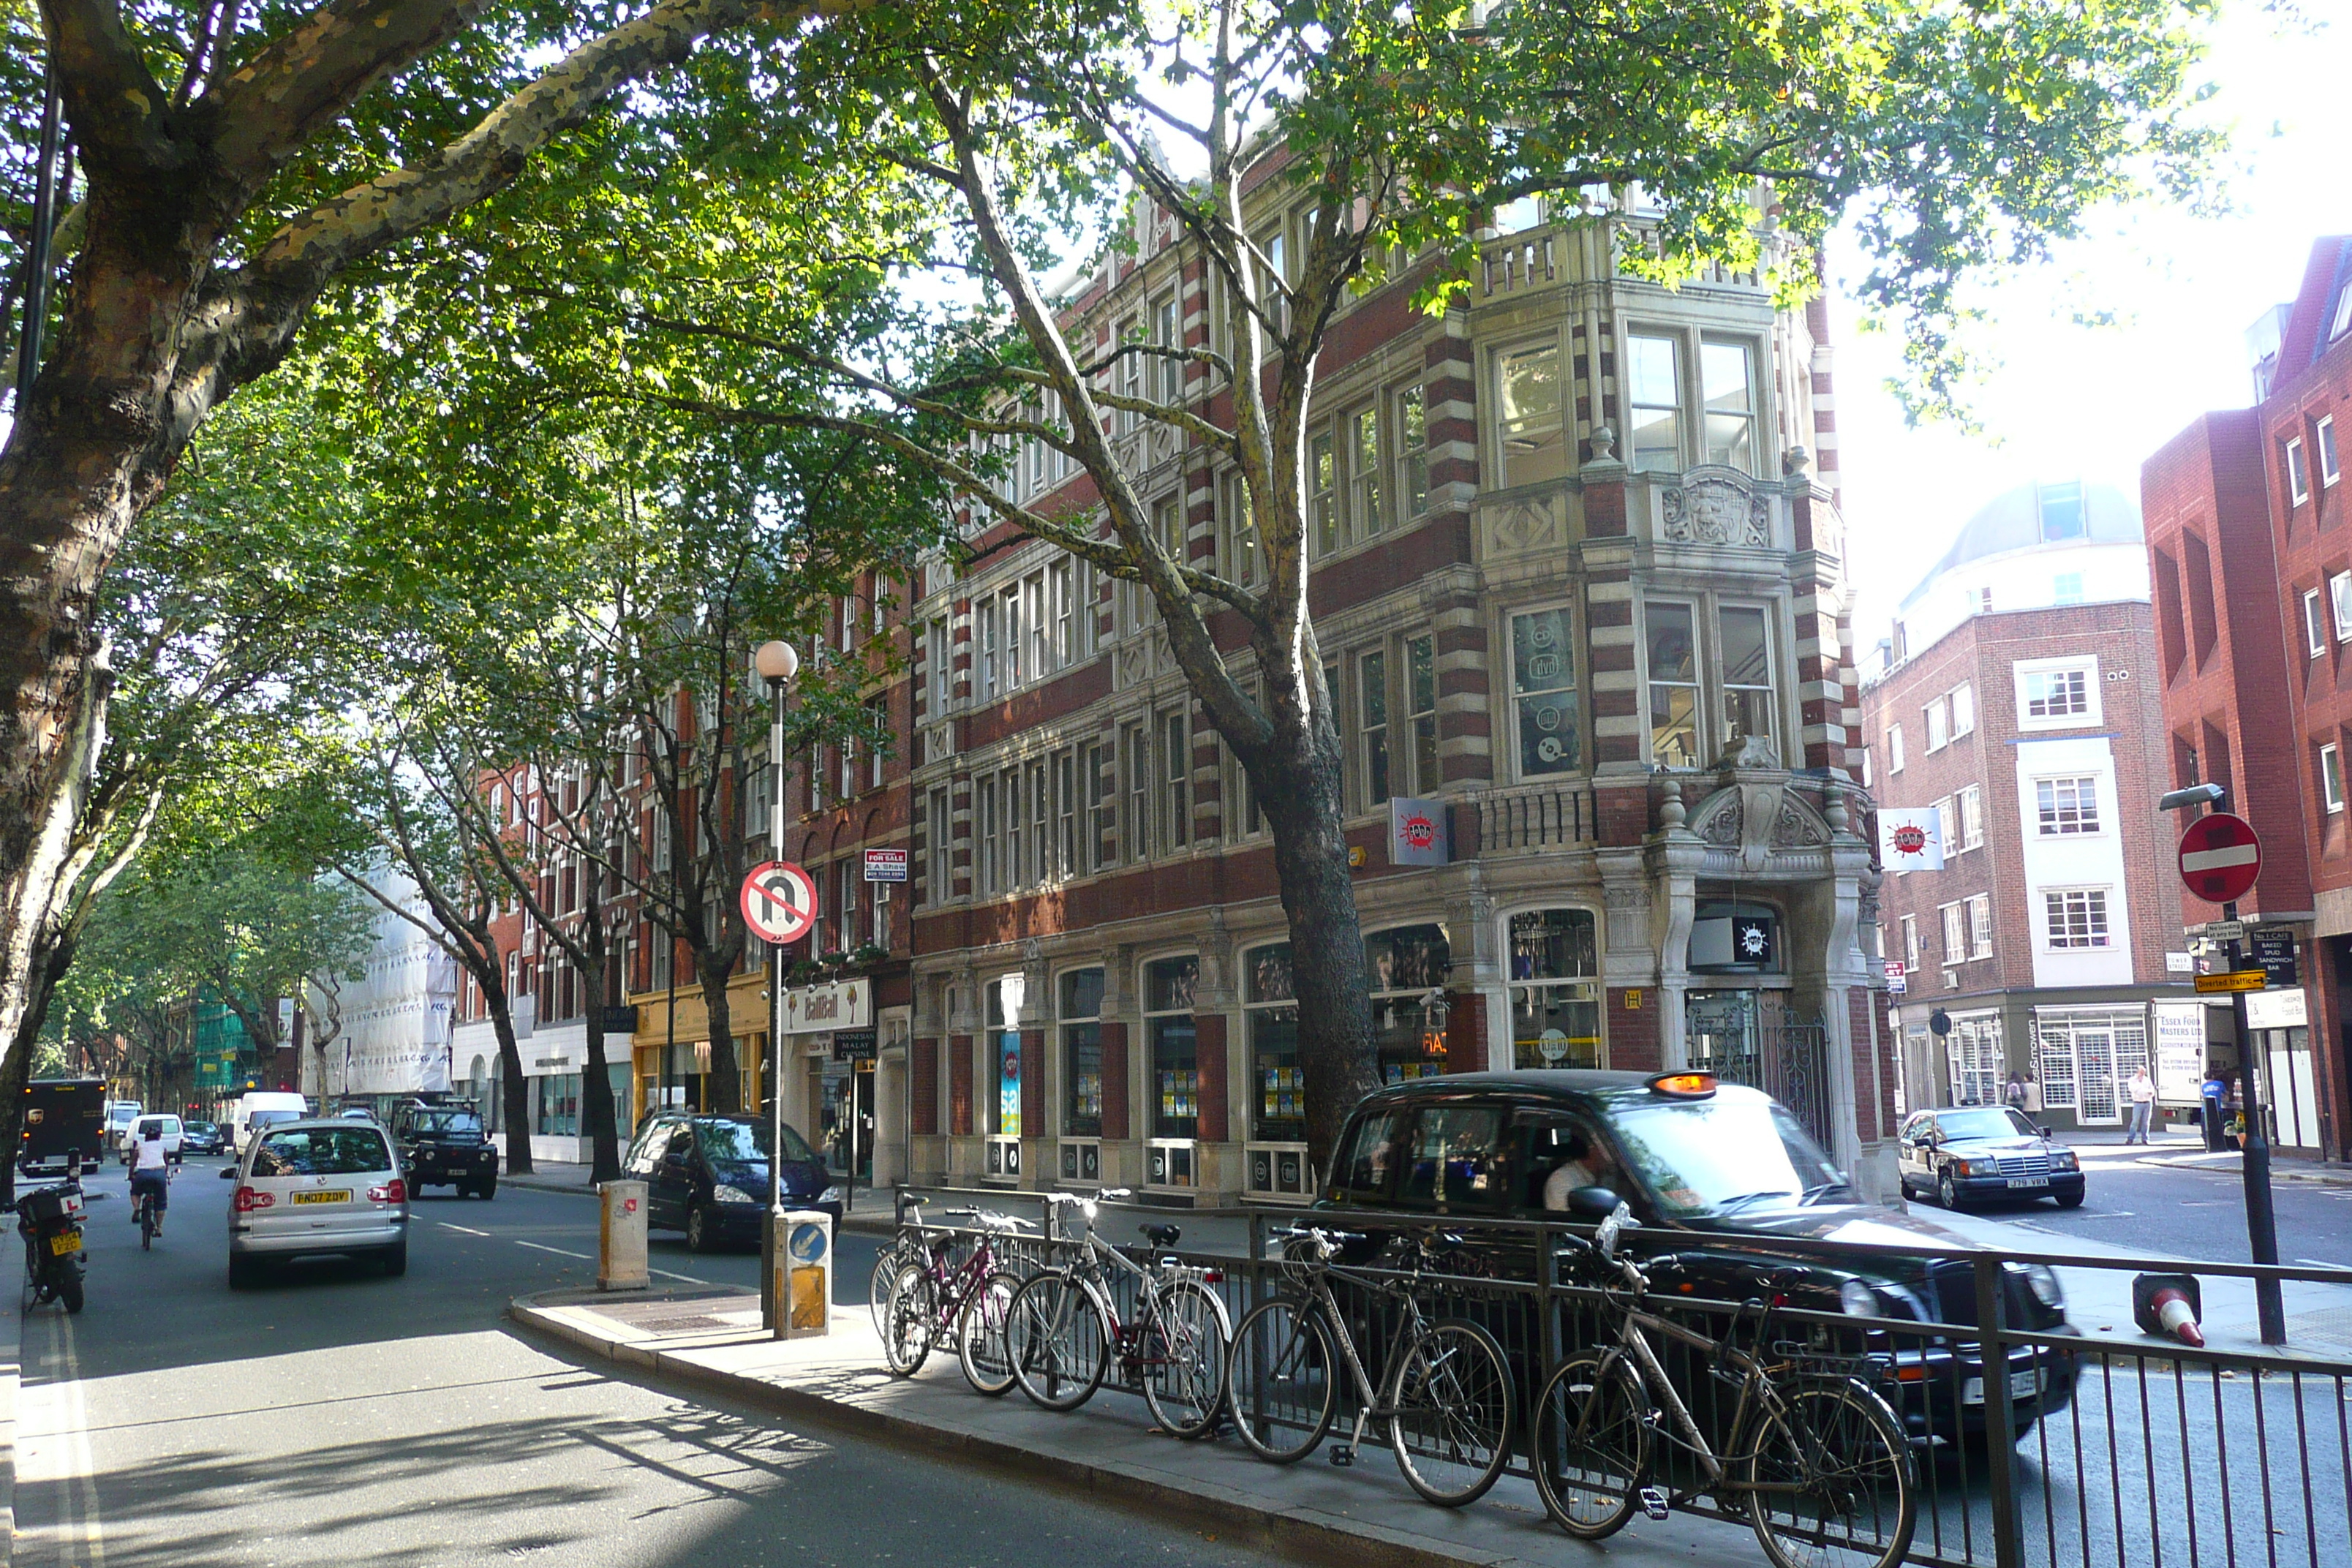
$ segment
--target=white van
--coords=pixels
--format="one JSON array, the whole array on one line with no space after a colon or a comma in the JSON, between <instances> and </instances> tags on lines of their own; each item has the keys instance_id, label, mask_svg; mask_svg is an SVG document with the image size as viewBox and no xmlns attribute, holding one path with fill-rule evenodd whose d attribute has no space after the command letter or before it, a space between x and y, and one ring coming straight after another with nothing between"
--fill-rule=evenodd
<instances>
[{"instance_id":1,"label":"white van","mask_svg":"<svg viewBox=\"0 0 2352 1568\"><path fill-rule=\"evenodd\" d=\"M143 1112L143 1104L136 1100L118 1100L108 1103L105 1115L104 1132L107 1146L117 1146L127 1131Z\"/></svg>"},{"instance_id":2,"label":"white van","mask_svg":"<svg viewBox=\"0 0 2352 1568\"><path fill-rule=\"evenodd\" d=\"M178 1116L166 1113L140 1115L121 1134L118 1152L122 1163L127 1167L133 1163L137 1147L152 1126L159 1131L168 1163L176 1163L182 1161L183 1124Z\"/></svg>"},{"instance_id":3,"label":"white van","mask_svg":"<svg viewBox=\"0 0 2352 1568\"><path fill-rule=\"evenodd\" d=\"M301 1120L309 1115L309 1105L303 1094L289 1091L247 1091L236 1103L229 1123L232 1155L240 1154L247 1145L254 1119L258 1113L264 1122Z\"/></svg>"}]
</instances>

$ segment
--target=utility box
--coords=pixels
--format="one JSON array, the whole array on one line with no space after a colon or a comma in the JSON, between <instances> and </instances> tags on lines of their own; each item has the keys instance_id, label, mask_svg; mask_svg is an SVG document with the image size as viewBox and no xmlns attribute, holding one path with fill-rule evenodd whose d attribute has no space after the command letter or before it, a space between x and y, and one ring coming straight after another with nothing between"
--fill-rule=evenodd
<instances>
[{"instance_id":1,"label":"utility box","mask_svg":"<svg viewBox=\"0 0 2352 1568\"><path fill-rule=\"evenodd\" d=\"M822 1336L828 1332L834 1265L834 1241L831 1216L821 1211L799 1211L778 1208L770 1213L775 1243L772 1249L775 1274L771 1286L776 1307L773 1333L778 1340Z\"/></svg>"},{"instance_id":2,"label":"utility box","mask_svg":"<svg viewBox=\"0 0 2352 1568\"><path fill-rule=\"evenodd\" d=\"M647 1223L648 1186L642 1181L623 1180L599 1184L600 1222L598 1265L598 1288L603 1290L642 1289L649 1288Z\"/></svg>"}]
</instances>

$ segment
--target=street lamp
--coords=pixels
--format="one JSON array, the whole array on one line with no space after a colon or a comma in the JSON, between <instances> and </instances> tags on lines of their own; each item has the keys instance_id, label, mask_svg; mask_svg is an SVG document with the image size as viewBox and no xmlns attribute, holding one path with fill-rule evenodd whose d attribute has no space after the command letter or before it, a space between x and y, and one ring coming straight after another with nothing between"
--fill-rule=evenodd
<instances>
[{"instance_id":1,"label":"street lamp","mask_svg":"<svg viewBox=\"0 0 2352 1568\"><path fill-rule=\"evenodd\" d=\"M774 944L771 954L768 1081L772 1119L768 1218L762 1228L761 1298L764 1327L777 1332L787 1307L776 1291L777 1227L782 1207L781 1168L784 1058L782 1040L784 962L782 945ZM781 858L786 813L784 730L788 692L800 667L800 656L791 645L779 639L761 643L753 655L754 670L768 683L772 702L769 755L775 777L770 834L772 858Z\"/></svg>"}]
</instances>

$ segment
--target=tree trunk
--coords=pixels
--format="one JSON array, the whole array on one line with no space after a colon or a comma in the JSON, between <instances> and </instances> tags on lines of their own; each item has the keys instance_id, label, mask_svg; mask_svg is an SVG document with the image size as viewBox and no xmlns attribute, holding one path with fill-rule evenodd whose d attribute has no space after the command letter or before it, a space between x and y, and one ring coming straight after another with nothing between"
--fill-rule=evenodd
<instances>
[{"instance_id":1,"label":"tree trunk","mask_svg":"<svg viewBox=\"0 0 2352 1568\"><path fill-rule=\"evenodd\" d=\"M1271 828L1278 881L1290 936L1310 1168L1319 1179L1331 1169L1332 1152L1348 1113L1379 1084L1364 951L1348 863L1337 737L1328 748L1308 742L1304 762L1273 761L1259 789L1260 806Z\"/></svg>"},{"instance_id":2,"label":"tree trunk","mask_svg":"<svg viewBox=\"0 0 2352 1568\"><path fill-rule=\"evenodd\" d=\"M593 922L585 932L588 962L579 965L583 985L595 1003L587 1008L585 1018L586 1081L583 1085L582 1113L591 1142L593 1184L618 1180L621 1174L616 1121L604 1050L604 1011L601 1000L604 994L605 970L610 962L600 926Z\"/></svg>"},{"instance_id":3,"label":"tree trunk","mask_svg":"<svg viewBox=\"0 0 2352 1568\"><path fill-rule=\"evenodd\" d=\"M71 965L76 942L69 938L48 942L38 955L24 1015L0 1064L0 1202L13 1203L16 1165L16 1152L20 1145L24 1100L37 1037L45 1025L57 985Z\"/></svg>"},{"instance_id":4,"label":"tree trunk","mask_svg":"<svg viewBox=\"0 0 2352 1568\"><path fill-rule=\"evenodd\" d=\"M740 1110L742 1105L740 1070L731 1031L731 999L728 989L732 967L698 952L694 955L709 1021L710 1054L706 1110L724 1115Z\"/></svg>"},{"instance_id":5,"label":"tree trunk","mask_svg":"<svg viewBox=\"0 0 2352 1568\"><path fill-rule=\"evenodd\" d=\"M506 1168L508 1174L530 1174L535 1169L531 1149L528 1089L512 1020L510 1000L500 984L484 984L484 993L498 1045L500 1066L500 1113L506 1128Z\"/></svg>"}]
</instances>

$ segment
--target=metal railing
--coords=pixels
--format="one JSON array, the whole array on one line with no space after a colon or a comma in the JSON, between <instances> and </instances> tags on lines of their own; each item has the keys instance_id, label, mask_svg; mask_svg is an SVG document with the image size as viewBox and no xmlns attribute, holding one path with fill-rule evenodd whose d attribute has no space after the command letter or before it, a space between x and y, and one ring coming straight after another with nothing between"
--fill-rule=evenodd
<instances>
[{"instance_id":1,"label":"metal railing","mask_svg":"<svg viewBox=\"0 0 2352 1568\"><path fill-rule=\"evenodd\" d=\"M1659 1270L1648 1307L1720 1336L1753 1332L1770 1272L1794 1260L1880 1282L1881 1317L1787 1304L1775 1312L1775 1340L1801 1353L1836 1357L1885 1397L1913 1439L1918 1518L1905 1561L1939 1568L2336 1568L2352 1558L2352 1349L2191 1348L2105 1322L2089 1334L2040 1300L2042 1268L2119 1274L2180 1271L2179 1261L2045 1255L2027 1259L1982 1251L1649 1229L1631 1238L1634 1255L1686 1254L1752 1266L1756 1289L1738 1300L1698 1296ZM1135 1247L1205 1270L1234 1321L1287 1284L1268 1233L1301 1222L1398 1238L1440 1227L1465 1237L1442 1272L1410 1274L1371 1262L1372 1278L1411 1281L1425 1314L1470 1318L1496 1335L1512 1369L1520 1415L1509 1474L1528 1478L1531 1402L1563 1355L1602 1342L1600 1294L1567 1276L1561 1236L1590 1227L1424 1214L1252 1210L1246 1255ZM1662 1344L1658 1350L1693 1415L1714 1441L1736 1395L1703 1354ZM2192 1271L2219 1285L2260 1279L2352 1288L2352 1270L2199 1263ZM1394 1324L1377 1293L1333 1281L1360 1349L1377 1357ZM1033 1202L1050 1227L1044 1194L926 1188L934 1213L968 1200L1014 1212ZM1042 1268L1061 1255L1050 1233L994 1240L1009 1266ZM2350 1297L2299 1318L2308 1331L2352 1315ZM1675 1486L1695 1483L1664 1440L1654 1447ZM1353 1393L1342 1380L1335 1434L1354 1421ZM1702 1500L1689 1510L1744 1523L1733 1509ZM1098 1225L1105 1240L1126 1243L1117 1231L1133 1209ZM1132 1279L1112 1279L1122 1312L1131 1308ZM1105 1387L1140 1392L1114 1367Z\"/></svg>"}]
</instances>

